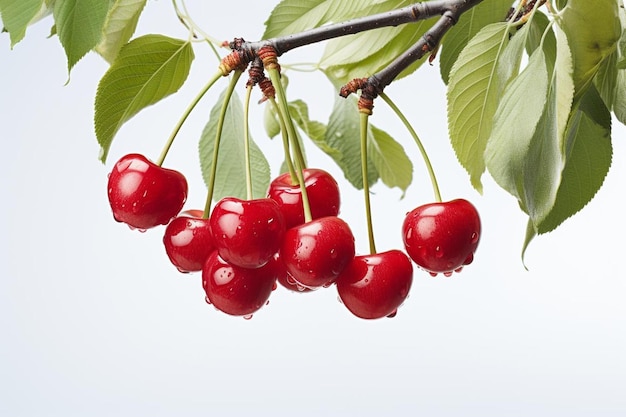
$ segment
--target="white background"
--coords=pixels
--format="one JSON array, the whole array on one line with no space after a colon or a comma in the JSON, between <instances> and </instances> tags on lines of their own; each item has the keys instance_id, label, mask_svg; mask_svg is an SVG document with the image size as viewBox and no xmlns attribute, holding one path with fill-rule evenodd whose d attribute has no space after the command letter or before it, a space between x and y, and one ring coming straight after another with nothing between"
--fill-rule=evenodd
<instances>
[{"instance_id":1,"label":"white background","mask_svg":"<svg viewBox=\"0 0 626 417\"><path fill-rule=\"evenodd\" d=\"M141 152L155 160L184 108L217 67L207 47L198 45L192 74L180 93L146 110L124 126L115 140L106 166L97 161L99 149L93 133L93 103L97 83L107 67L101 58L91 53L73 69L69 85L64 54L56 37L46 39L52 22L49 18L28 30L27 38L11 51L7 33L0 38L0 416L156 416L245 415L612 416L626 416L626 275L624 267L626 224L623 211L626 149L624 125L614 127L615 162L603 188L587 208L552 234L537 238L527 253L527 272L519 258L526 222L515 201L485 176L485 195L476 194L448 144L445 114L445 90L436 67L426 66L388 91L415 125L435 163L445 200L460 197L472 200L481 212L484 234L474 263L452 278L434 278L416 270L411 296L393 320L361 321L339 304L334 288L306 295L277 290L268 305L248 321L219 313L205 303L199 275L180 275L169 262L162 246L162 227L141 234L113 221L106 197L106 178L115 160L128 152ZM374 220L379 251L401 246L400 227L404 212L433 199L427 175L404 129L380 101L372 121L402 142L415 162L414 182L403 201L399 191L374 186ZM258 39L274 2L190 2L191 14L214 37ZM191 185L187 208L202 208L206 192L198 169L197 142L211 107L225 80L203 101L182 130L164 165L183 171ZM353 190L327 157L308 147L311 162L336 174L344 195L341 216L352 225L360 254L368 251L361 193ZM312 118L325 121L335 93L320 74L290 73L290 99L303 98L312 104ZM137 33L159 32L186 39L168 1L149 1ZM267 150L276 170L281 147L264 136L260 107L254 109L251 123L258 143ZM313 61L320 48L306 48L284 57L283 62Z\"/></svg>"}]
</instances>

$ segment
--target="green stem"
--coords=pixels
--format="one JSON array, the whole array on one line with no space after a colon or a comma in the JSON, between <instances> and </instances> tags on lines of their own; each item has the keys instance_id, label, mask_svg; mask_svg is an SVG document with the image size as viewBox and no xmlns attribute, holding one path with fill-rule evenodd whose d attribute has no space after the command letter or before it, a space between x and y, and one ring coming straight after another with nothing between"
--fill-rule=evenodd
<instances>
[{"instance_id":1,"label":"green stem","mask_svg":"<svg viewBox=\"0 0 626 417\"><path fill-rule=\"evenodd\" d=\"M423 144L417 134L408 120L401 111L389 97L385 93L381 93L379 97L383 99L396 114L405 126L414 140L419 149L429 174L436 202L441 202L442 200L438 184L433 167Z\"/></svg>"},{"instance_id":2,"label":"green stem","mask_svg":"<svg viewBox=\"0 0 626 417\"><path fill-rule=\"evenodd\" d=\"M162 165L179 131L192 111L207 92L223 75L220 71L210 79L188 106L179 120L169 137L156 163L159 167Z\"/></svg>"},{"instance_id":3,"label":"green stem","mask_svg":"<svg viewBox=\"0 0 626 417\"><path fill-rule=\"evenodd\" d=\"M293 184L298 182L296 171L292 161L289 142L287 129L285 121L281 111L274 97L270 97L269 100L274 109L277 116L280 128L283 147L284 156L287 167L290 174L291 180Z\"/></svg>"},{"instance_id":4,"label":"green stem","mask_svg":"<svg viewBox=\"0 0 626 417\"><path fill-rule=\"evenodd\" d=\"M211 169L208 181L208 189L203 218L208 218L210 213L211 203L213 199L217 169L220 143L226 114L229 103L235 87L243 72L240 70L235 70L229 84L224 96L224 99L218 120L217 129L214 145Z\"/></svg>"},{"instance_id":5,"label":"green stem","mask_svg":"<svg viewBox=\"0 0 626 417\"><path fill-rule=\"evenodd\" d=\"M276 91L278 101L279 109L283 116L287 126L289 142L293 150L295 162L295 170L302 196L304 216L305 222L310 222L312 219L311 209L303 175L303 170L306 166L293 121L289 114L289 108L285 93L281 82L279 70L275 68L267 68L268 73Z\"/></svg>"},{"instance_id":6,"label":"green stem","mask_svg":"<svg viewBox=\"0 0 626 417\"><path fill-rule=\"evenodd\" d=\"M361 158L362 177L367 225L369 242L370 254L375 254L376 252L371 209L370 196L370 189L368 177L368 168L367 143L369 114L362 112L360 114L360 136Z\"/></svg>"},{"instance_id":7,"label":"green stem","mask_svg":"<svg viewBox=\"0 0 626 417\"><path fill-rule=\"evenodd\" d=\"M250 200L253 198L252 181L251 167L250 154L250 142L249 125L248 121L249 117L249 109L252 89L252 85L249 85L246 90L246 94L244 104L244 159L245 163L246 183L247 199Z\"/></svg>"}]
</instances>

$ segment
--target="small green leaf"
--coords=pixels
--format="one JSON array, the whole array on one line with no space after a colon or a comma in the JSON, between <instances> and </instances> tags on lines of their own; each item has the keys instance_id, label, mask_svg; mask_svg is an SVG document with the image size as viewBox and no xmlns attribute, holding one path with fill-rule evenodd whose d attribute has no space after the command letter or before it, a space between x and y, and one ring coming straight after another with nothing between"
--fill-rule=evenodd
<instances>
[{"instance_id":1,"label":"small green leaf","mask_svg":"<svg viewBox=\"0 0 626 417\"><path fill-rule=\"evenodd\" d=\"M489 24L505 21L504 20L512 2L509 0L493 0L488 2L484 2L472 8L463 14L459 20L444 37L442 49L440 55L440 72L444 83L448 84L449 80L449 74L454 63L463 49L472 38L484 27Z\"/></svg>"},{"instance_id":2,"label":"small green leaf","mask_svg":"<svg viewBox=\"0 0 626 417\"><path fill-rule=\"evenodd\" d=\"M337 150L331 156L338 165L343 171L346 178L355 188L362 189L363 187L360 152L355 152L355 149L360 149L360 118L355 97L351 96L345 99L337 96L327 127L325 141L331 148ZM368 161L368 181L372 185L380 178L375 166L371 160Z\"/></svg>"},{"instance_id":3,"label":"small green leaf","mask_svg":"<svg viewBox=\"0 0 626 417\"><path fill-rule=\"evenodd\" d=\"M264 125L265 131L268 137L272 139L281 133L280 124L278 120L278 116L275 109L273 105L269 101L264 104Z\"/></svg>"},{"instance_id":4,"label":"small green leaf","mask_svg":"<svg viewBox=\"0 0 626 417\"><path fill-rule=\"evenodd\" d=\"M18 1L10 0L0 0L0 15L5 28L10 33L11 44L11 48L24 38L27 28L36 17L42 12L48 10L43 0L22 0Z\"/></svg>"},{"instance_id":5,"label":"small green leaf","mask_svg":"<svg viewBox=\"0 0 626 417\"><path fill-rule=\"evenodd\" d=\"M68 71L70 71L79 60L99 43L102 37L103 30L110 4L110 1L96 0L56 0L53 11L57 33L67 56L68 64Z\"/></svg>"},{"instance_id":6,"label":"small green leaf","mask_svg":"<svg viewBox=\"0 0 626 417\"><path fill-rule=\"evenodd\" d=\"M612 158L611 129L611 118L610 113L602 101L595 88L590 88L584 96L569 128L568 134L573 145L562 174L562 179L556 197L554 205L550 212L537 227L537 231L542 234L553 230L563 222L583 208L595 195L602 185L610 167Z\"/></svg>"},{"instance_id":7,"label":"small green leaf","mask_svg":"<svg viewBox=\"0 0 626 417\"><path fill-rule=\"evenodd\" d=\"M300 100L296 100L289 103L290 114L296 124L303 133L305 133L318 148L331 157L339 157L340 152L327 144L326 139L326 125L320 122L310 120L309 116L308 107L304 101Z\"/></svg>"},{"instance_id":8,"label":"small green leaf","mask_svg":"<svg viewBox=\"0 0 626 417\"><path fill-rule=\"evenodd\" d=\"M506 23L494 23L485 27L474 37L470 41L460 54L451 71L447 94L448 100L448 125L453 147L460 162L470 175L472 185L482 193L481 177L485 169L484 152L491 132L493 120L501 93L500 87L503 83L498 80L497 66L498 61L509 41L508 27Z\"/></svg>"},{"instance_id":9,"label":"small green leaf","mask_svg":"<svg viewBox=\"0 0 626 417\"><path fill-rule=\"evenodd\" d=\"M619 16L618 2L614 0L569 0L557 21L567 36L574 61L574 74L575 96L576 100L580 99L598 71L602 62L615 50L622 31Z\"/></svg>"},{"instance_id":10,"label":"small green leaf","mask_svg":"<svg viewBox=\"0 0 626 417\"><path fill-rule=\"evenodd\" d=\"M95 49L104 59L110 63L114 61L123 45L129 41L135 30L140 16L146 3L146 0L115 0L107 16L103 31L103 37Z\"/></svg>"},{"instance_id":11,"label":"small green leaf","mask_svg":"<svg viewBox=\"0 0 626 417\"><path fill-rule=\"evenodd\" d=\"M247 197L245 172L246 166L244 147L244 110L240 99L235 92L230 100L225 117L220 144L217 170L213 198L214 202L226 196L231 196L243 199ZM225 93L224 91L211 111L209 120L202 133L199 145L200 163L205 183L209 181L219 118ZM253 198L261 198L266 196L270 180L270 169L268 161L254 141L250 137L250 157L252 176L252 185Z\"/></svg>"},{"instance_id":12,"label":"small green leaf","mask_svg":"<svg viewBox=\"0 0 626 417\"><path fill-rule=\"evenodd\" d=\"M99 82L95 103L95 127L97 139L102 148L101 161L105 161L113 138L124 123L144 108L179 90L187 78L194 56L191 43L159 35L146 35L132 41L122 48L117 58Z\"/></svg>"},{"instance_id":13,"label":"small green leaf","mask_svg":"<svg viewBox=\"0 0 626 417\"><path fill-rule=\"evenodd\" d=\"M368 131L368 157L373 163L380 176L381 181L389 188L398 187L404 193L412 182L413 166L411 161L406 154L404 148L386 132L370 124Z\"/></svg>"}]
</instances>

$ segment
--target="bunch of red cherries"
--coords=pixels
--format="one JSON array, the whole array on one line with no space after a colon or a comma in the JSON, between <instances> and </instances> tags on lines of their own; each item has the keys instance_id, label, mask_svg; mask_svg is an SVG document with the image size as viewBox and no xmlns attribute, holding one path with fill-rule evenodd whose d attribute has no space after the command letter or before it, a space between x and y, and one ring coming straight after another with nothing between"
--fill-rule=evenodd
<instances>
[{"instance_id":1,"label":"bunch of red cherries","mask_svg":"<svg viewBox=\"0 0 626 417\"><path fill-rule=\"evenodd\" d=\"M422 205L409 212L404 220L402 234L405 251L396 250L356 256L354 237L348 224L338 216L340 208L340 194L338 184L325 170L308 168L302 171L312 219L305 222L302 187L287 173L280 175L271 182L266 198L245 200L228 196L217 202L209 214L201 210L181 211L187 198L188 188L186 179L180 172L159 166L139 154L130 154L121 158L115 165L108 178L108 197L115 220L140 231L166 224L163 241L168 257L180 272L201 272L207 302L224 313L248 318L266 304L278 284L293 292L308 293L321 288L336 287L341 301L355 316L366 319L393 317L410 292L413 276L413 262L434 276L440 273L449 276L471 262L479 242L481 227L479 216L474 206L464 199Z\"/></svg>"}]
</instances>

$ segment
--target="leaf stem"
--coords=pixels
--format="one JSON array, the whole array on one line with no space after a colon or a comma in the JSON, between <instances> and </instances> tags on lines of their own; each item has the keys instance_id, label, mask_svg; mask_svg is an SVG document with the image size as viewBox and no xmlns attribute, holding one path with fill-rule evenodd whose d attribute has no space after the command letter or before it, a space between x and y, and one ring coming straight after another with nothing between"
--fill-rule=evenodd
<instances>
[{"instance_id":1,"label":"leaf stem","mask_svg":"<svg viewBox=\"0 0 626 417\"><path fill-rule=\"evenodd\" d=\"M210 210L214 192L217 169L220 143L225 119L229 103L236 85L243 72L244 71L238 69L234 71L227 89L225 93L224 98L217 125L217 130L214 145L212 160L211 169L208 181L208 189L203 218L209 218Z\"/></svg>"},{"instance_id":2,"label":"leaf stem","mask_svg":"<svg viewBox=\"0 0 626 417\"><path fill-rule=\"evenodd\" d=\"M407 129L417 146L421 154L429 174L436 202L441 202L442 198L434 170L425 148L422 142L409 121L398 107L385 93L381 93L380 96L395 113Z\"/></svg>"},{"instance_id":3,"label":"leaf stem","mask_svg":"<svg viewBox=\"0 0 626 417\"><path fill-rule=\"evenodd\" d=\"M371 210L370 193L370 189L368 177L368 155L367 157L368 130L369 118L370 114L366 112L360 112L360 134L361 166L364 197L368 234L370 253L375 255L376 251Z\"/></svg>"},{"instance_id":4,"label":"leaf stem","mask_svg":"<svg viewBox=\"0 0 626 417\"><path fill-rule=\"evenodd\" d=\"M212 78L207 83L200 91L188 106L175 126L166 143L156 163L159 167L162 165L178 133L188 117L199 102L213 85L223 76L221 71L214 74Z\"/></svg>"}]
</instances>

